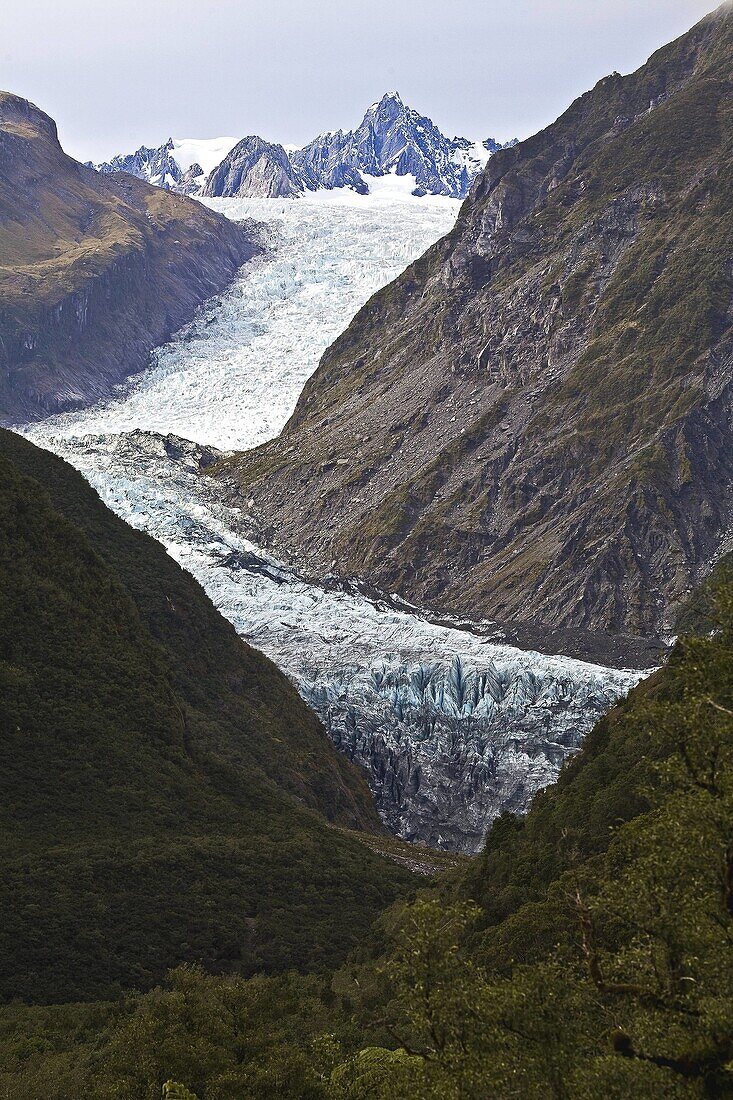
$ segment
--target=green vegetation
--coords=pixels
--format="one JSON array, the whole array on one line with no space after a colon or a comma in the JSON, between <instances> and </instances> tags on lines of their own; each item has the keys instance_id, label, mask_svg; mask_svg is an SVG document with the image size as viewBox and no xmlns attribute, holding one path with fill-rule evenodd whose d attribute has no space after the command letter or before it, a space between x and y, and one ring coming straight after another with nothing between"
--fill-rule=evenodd
<instances>
[{"instance_id":1,"label":"green vegetation","mask_svg":"<svg viewBox=\"0 0 733 1100\"><path fill-rule=\"evenodd\" d=\"M601 1100L733 1097L733 578L722 570L713 592L697 605L707 633L679 642L669 664L601 722L554 787L538 798L524 821L506 815L495 824L481 858L456 865L409 903L398 902L379 920L374 934L333 974L272 976L210 975L198 966L179 966L156 989L109 1003L30 1008L16 1003L0 1010L0 1095L19 1100L65 1100L70 1096L144 1100L191 1094L198 1100L293 1097L302 1100L435 1100L439 1098Z\"/></svg>"},{"instance_id":2,"label":"green vegetation","mask_svg":"<svg viewBox=\"0 0 733 1100\"><path fill-rule=\"evenodd\" d=\"M615 179L619 189L647 187L658 196L643 214L645 223L616 269L594 312L590 344L558 392L542 429L552 431L552 420L572 420L581 413L585 419L583 432L598 464L604 464L621 447L627 452L639 438L681 418L700 400L702 356L720 339L733 286L728 259L733 243L729 214L733 189L729 153L727 83L701 80L650 115L588 166L588 199L573 212L573 224L592 221L594 205L607 200L607 179ZM701 137L687 155L667 156L682 122Z\"/></svg>"},{"instance_id":3,"label":"green vegetation","mask_svg":"<svg viewBox=\"0 0 733 1100\"><path fill-rule=\"evenodd\" d=\"M378 833L380 826L364 779L331 745L320 725L279 670L240 640L197 585L155 542L111 515L78 472L9 432L0 432L0 761L0 996L45 1002L115 997L124 989L150 987L175 963L203 961L210 970L243 972L333 966L365 935L372 920L411 879L406 871L327 823Z\"/></svg>"}]
</instances>

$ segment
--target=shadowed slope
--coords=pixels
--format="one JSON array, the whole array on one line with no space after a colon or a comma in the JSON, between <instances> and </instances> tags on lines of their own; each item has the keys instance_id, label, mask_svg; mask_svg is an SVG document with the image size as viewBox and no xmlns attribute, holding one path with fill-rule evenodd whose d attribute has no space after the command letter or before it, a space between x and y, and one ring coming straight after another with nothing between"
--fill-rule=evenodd
<instances>
[{"instance_id":1,"label":"shadowed slope","mask_svg":"<svg viewBox=\"0 0 733 1100\"><path fill-rule=\"evenodd\" d=\"M195 582L151 538L130 528L108 511L77 471L9 432L0 434L0 591L0 805L3 882L0 983L1 995L47 1000L108 996L121 987L147 986L176 961L201 959L217 970L322 965L344 954L409 876L326 824L379 830L367 786L355 768L335 752L317 720L274 664L242 642Z\"/></svg>"}]
</instances>

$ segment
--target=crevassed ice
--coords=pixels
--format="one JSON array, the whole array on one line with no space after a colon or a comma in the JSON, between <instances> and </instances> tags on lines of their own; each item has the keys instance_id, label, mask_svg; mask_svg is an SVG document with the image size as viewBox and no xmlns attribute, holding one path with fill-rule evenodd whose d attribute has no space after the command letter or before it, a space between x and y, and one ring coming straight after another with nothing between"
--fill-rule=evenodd
<instances>
[{"instance_id":1,"label":"crevassed ice","mask_svg":"<svg viewBox=\"0 0 733 1100\"><path fill-rule=\"evenodd\" d=\"M247 267L229 291L208 303L196 319L158 352L152 369L121 389L119 398L89 410L54 418L46 424L46 431L72 436L81 432L106 433L140 429L175 434L226 449L247 449L276 436L293 410L305 382L315 369L322 353L375 291L390 281L453 225L460 203L436 196L410 200L402 186L389 186L389 180L372 196L358 196L349 191L318 193L293 200L249 199L211 199L206 203L235 219L254 219L268 224L274 255Z\"/></svg>"}]
</instances>

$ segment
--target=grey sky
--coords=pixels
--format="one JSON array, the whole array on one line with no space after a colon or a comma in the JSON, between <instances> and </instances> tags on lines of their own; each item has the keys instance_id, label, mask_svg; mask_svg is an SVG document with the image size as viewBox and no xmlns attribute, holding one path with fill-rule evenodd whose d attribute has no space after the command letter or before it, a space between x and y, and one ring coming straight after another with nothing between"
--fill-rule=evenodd
<instances>
[{"instance_id":1,"label":"grey sky","mask_svg":"<svg viewBox=\"0 0 733 1100\"><path fill-rule=\"evenodd\" d=\"M475 137L525 137L554 119L577 96L609 72L634 70L657 47L679 35L715 6L715 0L0 0L0 86L32 99L57 120L63 145L76 157L97 159L174 137L260 134L268 139L302 144L322 130L356 126L367 106L385 91L397 89L408 104L433 118L443 131Z\"/></svg>"}]
</instances>

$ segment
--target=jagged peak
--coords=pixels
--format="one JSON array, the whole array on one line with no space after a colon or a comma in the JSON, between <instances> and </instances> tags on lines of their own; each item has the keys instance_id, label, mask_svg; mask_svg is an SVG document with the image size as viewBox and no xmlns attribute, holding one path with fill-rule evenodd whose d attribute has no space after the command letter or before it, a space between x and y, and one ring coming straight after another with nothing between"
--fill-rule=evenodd
<instances>
[{"instance_id":1,"label":"jagged peak","mask_svg":"<svg viewBox=\"0 0 733 1100\"><path fill-rule=\"evenodd\" d=\"M368 125L375 120L387 118L394 121L401 116L406 114L411 116L415 114L403 101L398 92L388 92L383 95L381 99L370 106L363 118L361 126Z\"/></svg>"},{"instance_id":2,"label":"jagged peak","mask_svg":"<svg viewBox=\"0 0 733 1100\"><path fill-rule=\"evenodd\" d=\"M405 105L399 93L395 91L391 91L383 94L380 99L372 103L368 109L367 114L378 110L380 107L389 103L394 103L400 106L404 107Z\"/></svg>"}]
</instances>

